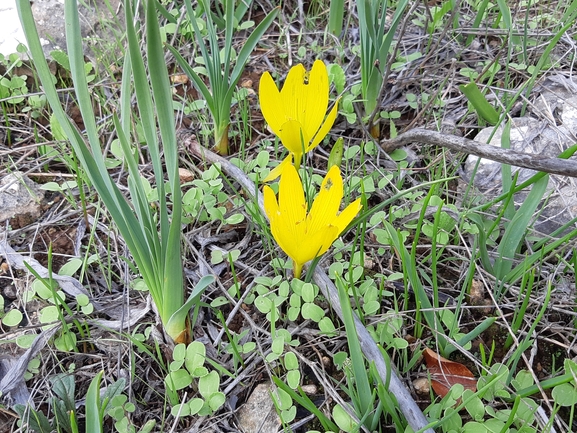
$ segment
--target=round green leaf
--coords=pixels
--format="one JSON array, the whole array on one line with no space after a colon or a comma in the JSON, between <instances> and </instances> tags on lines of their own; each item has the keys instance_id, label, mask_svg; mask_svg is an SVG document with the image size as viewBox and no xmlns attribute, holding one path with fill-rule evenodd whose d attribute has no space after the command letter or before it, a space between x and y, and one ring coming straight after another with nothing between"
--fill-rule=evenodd
<instances>
[{"instance_id":1,"label":"round green leaf","mask_svg":"<svg viewBox=\"0 0 577 433\"><path fill-rule=\"evenodd\" d=\"M220 379L218 374L215 370L210 372L199 379L198 385L198 389L201 395L205 398L207 398L213 394L218 392L220 384Z\"/></svg>"},{"instance_id":2,"label":"round green leaf","mask_svg":"<svg viewBox=\"0 0 577 433\"><path fill-rule=\"evenodd\" d=\"M235 225L233 224L238 224L244 221L244 215L240 214L234 214L227 218L226 217L225 223L228 224Z\"/></svg>"},{"instance_id":3,"label":"round green leaf","mask_svg":"<svg viewBox=\"0 0 577 433\"><path fill-rule=\"evenodd\" d=\"M279 409L282 410L288 410L293 405L293 401L291 397L288 393L283 390L279 388L277 388L276 392L276 396L274 393L273 396L274 396Z\"/></svg>"},{"instance_id":4,"label":"round green leaf","mask_svg":"<svg viewBox=\"0 0 577 433\"><path fill-rule=\"evenodd\" d=\"M341 406L337 404L333 408L333 417L335 422L340 429L346 432L351 432L355 428L356 424L351 417Z\"/></svg>"},{"instance_id":5,"label":"round green leaf","mask_svg":"<svg viewBox=\"0 0 577 433\"><path fill-rule=\"evenodd\" d=\"M188 416L192 414L191 413L190 408L188 404L178 404L174 406L173 406L171 410L171 415L175 417L179 416L180 417Z\"/></svg>"},{"instance_id":6,"label":"round green leaf","mask_svg":"<svg viewBox=\"0 0 577 433\"><path fill-rule=\"evenodd\" d=\"M561 406L568 407L572 406L577 405L577 387L571 383L564 383L553 388L552 395L554 401Z\"/></svg>"},{"instance_id":7,"label":"round green leaf","mask_svg":"<svg viewBox=\"0 0 577 433\"><path fill-rule=\"evenodd\" d=\"M287 312L287 314L289 321L294 322L296 321L300 313L300 307L290 307Z\"/></svg>"},{"instance_id":8,"label":"round green leaf","mask_svg":"<svg viewBox=\"0 0 577 433\"><path fill-rule=\"evenodd\" d=\"M89 304L80 308L83 314L88 315L92 314L94 310L94 308L93 304Z\"/></svg>"},{"instance_id":9,"label":"round green leaf","mask_svg":"<svg viewBox=\"0 0 577 433\"><path fill-rule=\"evenodd\" d=\"M273 353L277 354L278 355L282 354L284 350L284 339L280 337L277 337L273 339L271 348Z\"/></svg>"},{"instance_id":10,"label":"round green leaf","mask_svg":"<svg viewBox=\"0 0 577 433\"><path fill-rule=\"evenodd\" d=\"M73 351L76 347L77 339L75 334L71 332L67 332L60 336L54 339L54 344L57 349L64 352L69 352Z\"/></svg>"},{"instance_id":11,"label":"round green leaf","mask_svg":"<svg viewBox=\"0 0 577 433\"><path fill-rule=\"evenodd\" d=\"M15 308L13 309L12 309L6 314L2 320L2 323L7 326L11 327L13 326L17 326L22 321L23 317L23 315L21 311Z\"/></svg>"},{"instance_id":12,"label":"round green leaf","mask_svg":"<svg viewBox=\"0 0 577 433\"><path fill-rule=\"evenodd\" d=\"M189 411L191 415L194 415L198 413L202 408L204 404L204 400L203 400L199 398L193 398L189 403Z\"/></svg>"},{"instance_id":13,"label":"round green leaf","mask_svg":"<svg viewBox=\"0 0 577 433\"><path fill-rule=\"evenodd\" d=\"M256 343L254 342L246 342L242 347L242 352L246 354L252 353L256 348Z\"/></svg>"},{"instance_id":14,"label":"round green leaf","mask_svg":"<svg viewBox=\"0 0 577 433\"><path fill-rule=\"evenodd\" d=\"M487 433L487 430L483 424L478 422L469 422L463 426L463 433Z\"/></svg>"},{"instance_id":15,"label":"round green leaf","mask_svg":"<svg viewBox=\"0 0 577 433\"><path fill-rule=\"evenodd\" d=\"M206 356L206 350L205 346L200 342L197 341L190 343L186 349L185 362L186 367L189 372L194 372L198 367L202 367L204 364Z\"/></svg>"},{"instance_id":16,"label":"round green leaf","mask_svg":"<svg viewBox=\"0 0 577 433\"><path fill-rule=\"evenodd\" d=\"M290 423L295 419L296 415L296 406L292 406L287 410L282 411L280 416L283 422L288 423Z\"/></svg>"},{"instance_id":17,"label":"round green leaf","mask_svg":"<svg viewBox=\"0 0 577 433\"><path fill-rule=\"evenodd\" d=\"M176 371L180 369L184 363L184 360L175 360L170 363L169 366L170 371Z\"/></svg>"},{"instance_id":18,"label":"round green leaf","mask_svg":"<svg viewBox=\"0 0 577 433\"><path fill-rule=\"evenodd\" d=\"M227 305L229 302L226 297L222 296L219 296L212 301L210 305L214 308L218 308L224 305Z\"/></svg>"},{"instance_id":19,"label":"round green leaf","mask_svg":"<svg viewBox=\"0 0 577 433\"><path fill-rule=\"evenodd\" d=\"M313 284L309 283L305 283L302 287L301 292L301 296L303 300L303 301L311 303L314 302L314 301L316 297L317 291L313 285Z\"/></svg>"},{"instance_id":20,"label":"round green leaf","mask_svg":"<svg viewBox=\"0 0 577 433\"><path fill-rule=\"evenodd\" d=\"M332 321L329 317L325 316L320 320L318 324L321 331L322 332L329 335L333 335L334 334L336 329Z\"/></svg>"},{"instance_id":21,"label":"round green leaf","mask_svg":"<svg viewBox=\"0 0 577 433\"><path fill-rule=\"evenodd\" d=\"M166 386L171 389L176 391L184 388L188 386L192 383L192 377L185 369L181 369L176 371L170 372L168 376L166 377L165 382Z\"/></svg>"},{"instance_id":22,"label":"round green leaf","mask_svg":"<svg viewBox=\"0 0 577 433\"><path fill-rule=\"evenodd\" d=\"M83 263L83 260L79 258L71 258L68 262L63 265L58 273L59 275L68 276L72 276L79 270Z\"/></svg>"},{"instance_id":23,"label":"round green leaf","mask_svg":"<svg viewBox=\"0 0 577 433\"><path fill-rule=\"evenodd\" d=\"M192 376L198 378L206 376L208 373L208 371L206 367L202 366L194 369L191 373Z\"/></svg>"},{"instance_id":24,"label":"round green leaf","mask_svg":"<svg viewBox=\"0 0 577 433\"><path fill-rule=\"evenodd\" d=\"M39 319L41 324L42 323L49 323L54 322L59 320L58 307L52 305L50 306L44 307L41 311Z\"/></svg>"},{"instance_id":25,"label":"round green leaf","mask_svg":"<svg viewBox=\"0 0 577 433\"><path fill-rule=\"evenodd\" d=\"M83 307L89 305L90 301L89 297L85 294L79 294L77 295L76 296L76 300L81 307Z\"/></svg>"},{"instance_id":26,"label":"round green leaf","mask_svg":"<svg viewBox=\"0 0 577 433\"><path fill-rule=\"evenodd\" d=\"M28 364L27 369L33 371L38 372L38 368L40 367L41 362L39 358L33 358Z\"/></svg>"},{"instance_id":27,"label":"round green leaf","mask_svg":"<svg viewBox=\"0 0 577 433\"><path fill-rule=\"evenodd\" d=\"M26 349L30 348L36 337L36 335L34 334L26 334L20 336L16 338L16 344L21 348Z\"/></svg>"},{"instance_id":28,"label":"round green leaf","mask_svg":"<svg viewBox=\"0 0 577 433\"><path fill-rule=\"evenodd\" d=\"M289 387L296 390L300 383L301 375L301 374L299 370L290 370L287 374L286 378L286 382Z\"/></svg>"},{"instance_id":29,"label":"round green leaf","mask_svg":"<svg viewBox=\"0 0 577 433\"><path fill-rule=\"evenodd\" d=\"M343 364L347 361L348 357L348 353L343 351L339 352L337 352L333 357L333 361L336 366L340 368L342 368Z\"/></svg>"},{"instance_id":30,"label":"round green leaf","mask_svg":"<svg viewBox=\"0 0 577 433\"><path fill-rule=\"evenodd\" d=\"M264 314L265 314L269 313L273 305L273 303L269 298L262 296L260 296L255 299L254 304L259 311Z\"/></svg>"},{"instance_id":31,"label":"round green leaf","mask_svg":"<svg viewBox=\"0 0 577 433\"><path fill-rule=\"evenodd\" d=\"M284 357L285 368L288 370L295 370L299 368L298 358L297 357L294 352L287 352Z\"/></svg>"},{"instance_id":32,"label":"round green leaf","mask_svg":"<svg viewBox=\"0 0 577 433\"><path fill-rule=\"evenodd\" d=\"M527 370L522 370L517 373L515 378L512 383L514 387L517 391L527 388L533 385L534 383L533 375Z\"/></svg>"},{"instance_id":33,"label":"round green leaf","mask_svg":"<svg viewBox=\"0 0 577 433\"><path fill-rule=\"evenodd\" d=\"M186 345L182 343L179 343L174 347L173 352L173 357L174 361L184 361L186 353ZM177 367L180 368L180 367L181 366Z\"/></svg>"},{"instance_id":34,"label":"round green leaf","mask_svg":"<svg viewBox=\"0 0 577 433\"><path fill-rule=\"evenodd\" d=\"M298 294L294 293L290 295L290 298L289 303L291 307L299 308L300 310L301 304L301 298Z\"/></svg>"},{"instance_id":35,"label":"round green leaf","mask_svg":"<svg viewBox=\"0 0 577 433\"><path fill-rule=\"evenodd\" d=\"M318 323L325 315L324 310L320 307L315 304L311 303L304 303L302 307L301 313L304 319L310 319Z\"/></svg>"},{"instance_id":36,"label":"round green leaf","mask_svg":"<svg viewBox=\"0 0 577 433\"><path fill-rule=\"evenodd\" d=\"M392 343L395 348L399 350L405 349L407 348L409 344L408 341L403 338L399 337L395 337L394 339L393 337L393 343Z\"/></svg>"},{"instance_id":37,"label":"round green leaf","mask_svg":"<svg viewBox=\"0 0 577 433\"><path fill-rule=\"evenodd\" d=\"M374 300L366 303L363 305L363 309L367 315L371 315L374 314L380 309L381 305L379 301Z\"/></svg>"},{"instance_id":38,"label":"round green leaf","mask_svg":"<svg viewBox=\"0 0 577 433\"><path fill-rule=\"evenodd\" d=\"M216 392L209 397L208 403L210 407L214 412L224 405L226 398L225 394L221 392Z\"/></svg>"}]
</instances>

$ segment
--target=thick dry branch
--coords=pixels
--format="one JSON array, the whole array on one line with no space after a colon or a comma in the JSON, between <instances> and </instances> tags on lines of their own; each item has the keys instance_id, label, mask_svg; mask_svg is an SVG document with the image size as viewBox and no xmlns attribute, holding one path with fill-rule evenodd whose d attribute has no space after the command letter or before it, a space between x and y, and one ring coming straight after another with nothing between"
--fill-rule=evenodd
<instances>
[{"instance_id":1,"label":"thick dry branch","mask_svg":"<svg viewBox=\"0 0 577 433\"><path fill-rule=\"evenodd\" d=\"M381 141L381 146L386 152L390 152L405 145L415 142L445 147L455 151L462 152L501 163L548 173L573 177L577 177L577 162L573 160L569 160L557 158L546 157L542 155L525 153L489 145L485 145L470 139L423 129L414 129L401 134L394 139Z\"/></svg>"},{"instance_id":2,"label":"thick dry branch","mask_svg":"<svg viewBox=\"0 0 577 433\"><path fill-rule=\"evenodd\" d=\"M383 381L389 383L388 389L396 398L400 408L407 421L414 431L424 429L423 433L434 433L431 428L423 429L429 424L422 412L394 370L389 369L377 345L355 313L353 313L359 339L363 352L369 363L374 363ZM240 183L246 191L257 200L263 216L265 214L263 197L254 184L242 171L227 160L201 147L196 138L180 136L184 145L201 159L210 163L220 163L222 171ZM337 289L324 271L317 266L313 277L323 294L329 301L332 307L342 321L343 319Z\"/></svg>"}]
</instances>

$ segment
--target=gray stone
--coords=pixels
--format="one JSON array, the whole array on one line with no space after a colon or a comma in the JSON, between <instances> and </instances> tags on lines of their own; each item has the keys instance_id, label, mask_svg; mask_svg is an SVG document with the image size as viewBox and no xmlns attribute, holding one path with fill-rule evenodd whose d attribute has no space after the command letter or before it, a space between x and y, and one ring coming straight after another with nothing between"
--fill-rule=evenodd
<instances>
[{"instance_id":1,"label":"gray stone","mask_svg":"<svg viewBox=\"0 0 577 433\"><path fill-rule=\"evenodd\" d=\"M80 3L78 7L81 25L81 32L83 37L90 37L85 46L85 53L91 53L90 57L98 57L96 50L91 49L96 46L95 40L103 40L113 44L115 40L112 29L119 28L123 22L122 15L118 18L117 13L121 0L88 0ZM65 28L64 21L64 0L35 0L32 5L32 11L35 18L40 39L47 57L52 50L66 50ZM8 55L14 53L18 43L26 43L16 8L16 0L0 0L0 47L0 54ZM107 3L111 6L109 10Z\"/></svg>"},{"instance_id":2,"label":"gray stone","mask_svg":"<svg viewBox=\"0 0 577 433\"><path fill-rule=\"evenodd\" d=\"M41 207L40 203L44 196L44 192L31 180L27 177L18 172L4 176L0 181L0 223L13 218L26 216L29 219L35 220L41 215Z\"/></svg>"},{"instance_id":3,"label":"gray stone","mask_svg":"<svg viewBox=\"0 0 577 433\"><path fill-rule=\"evenodd\" d=\"M244 433L277 433L281 423L270 395L275 390L270 381L269 383L259 384L253 391L247 402L239 409L238 418L240 431Z\"/></svg>"},{"instance_id":4,"label":"gray stone","mask_svg":"<svg viewBox=\"0 0 577 433\"><path fill-rule=\"evenodd\" d=\"M0 54L7 55L16 52L16 48L19 43L25 41L24 34L20 25L19 18L16 8L16 0L2 0L0 7Z\"/></svg>"},{"instance_id":5,"label":"gray stone","mask_svg":"<svg viewBox=\"0 0 577 433\"><path fill-rule=\"evenodd\" d=\"M512 119L510 138L510 149L550 157L555 157L577 142L573 131L577 131L577 99L574 95L577 90L577 83L559 74L549 78L540 86L534 103L531 107L531 114L524 117ZM535 226L537 230L549 234L577 216L577 179L554 175L550 175L547 191L539 210L540 214ZM465 163L465 181L474 176L474 185L480 193L491 198L502 193L501 164L469 155ZM475 140L481 143L501 147L503 127L497 128L490 127L480 131ZM528 179L537 172L533 170L512 167L512 175L518 174L518 184ZM522 192L515 195L515 202L518 206L524 201L528 193ZM477 172L473 171L478 163ZM576 156L570 159L577 161Z\"/></svg>"}]
</instances>

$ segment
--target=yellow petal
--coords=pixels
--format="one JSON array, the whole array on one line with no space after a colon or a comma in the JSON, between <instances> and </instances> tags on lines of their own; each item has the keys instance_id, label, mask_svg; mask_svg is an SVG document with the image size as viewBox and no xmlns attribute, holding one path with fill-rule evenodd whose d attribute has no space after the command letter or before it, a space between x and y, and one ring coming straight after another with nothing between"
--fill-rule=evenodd
<instances>
[{"instance_id":1,"label":"yellow petal","mask_svg":"<svg viewBox=\"0 0 577 433\"><path fill-rule=\"evenodd\" d=\"M304 192L300 178L294 166L287 164L284 168L281 175L279 186L279 209L282 219L290 226L300 224L304 224L306 215L307 207L305 200Z\"/></svg>"},{"instance_id":2,"label":"yellow petal","mask_svg":"<svg viewBox=\"0 0 577 433\"><path fill-rule=\"evenodd\" d=\"M309 137L313 138L321 126L326 115L329 101L329 86L328 73L325 65L322 61L318 60L314 62L308 78L308 84L304 85L302 99L303 107L303 117L298 120L303 124L303 128ZM307 146L310 144L307 140Z\"/></svg>"},{"instance_id":3,"label":"yellow petal","mask_svg":"<svg viewBox=\"0 0 577 433\"><path fill-rule=\"evenodd\" d=\"M269 219L277 218L279 213L279 207L277 201L276 196L273 190L269 186L265 186L263 190L264 200L264 205L265 211Z\"/></svg>"},{"instance_id":4,"label":"yellow petal","mask_svg":"<svg viewBox=\"0 0 577 433\"><path fill-rule=\"evenodd\" d=\"M289 120L282 125L278 135L286 148L295 155L295 161L299 155L303 155L308 145L310 138L302 128L302 124L295 120Z\"/></svg>"},{"instance_id":5,"label":"yellow petal","mask_svg":"<svg viewBox=\"0 0 577 433\"><path fill-rule=\"evenodd\" d=\"M302 115L300 112L304 109L301 102L306 71L302 64L297 64L290 69L288 73L284 84L280 92L280 96L284 105L281 107L286 116L285 120L299 120Z\"/></svg>"},{"instance_id":6,"label":"yellow petal","mask_svg":"<svg viewBox=\"0 0 577 433\"><path fill-rule=\"evenodd\" d=\"M316 257L323 255L330 247L338 236L338 227L332 225L325 228L319 232L319 236L320 240L319 241L321 246L317 253Z\"/></svg>"},{"instance_id":7,"label":"yellow petal","mask_svg":"<svg viewBox=\"0 0 577 433\"><path fill-rule=\"evenodd\" d=\"M314 137L314 138L307 149L307 152L311 150L319 144L324 138L328 133L332 127L336 119L338 112L338 100L337 100L329 113L324 121L324 122Z\"/></svg>"},{"instance_id":8,"label":"yellow petal","mask_svg":"<svg viewBox=\"0 0 577 433\"><path fill-rule=\"evenodd\" d=\"M361 202L360 204L361 199L357 199L352 203L347 206L338 216L332 223L338 227L338 235L340 235L343 231L360 211L362 207Z\"/></svg>"},{"instance_id":9,"label":"yellow petal","mask_svg":"<svg viewBox=\"0 0 577 433\"><path fill-rule=\"evenodd\" d=\"M305 238L304 233L305 225L292 220L290 214L283 213L280 209L275 195L273 191L269 186L265 186L263 190L264 196L264 203L265 211L270 220L271 232L276 242L285 253L294 260L299 251L300 239Z\"/></svg>"},{"instance_id":10,"label":"yellow petal","mask_svg":"<svg viewBox=\"0 0 577 433\"><path fill-rule=\"evenodd\" d=\"M304 264L325 253L332 244L338 235L337 231L339 230L334 226L327 226L320 230L314 233L307 233L307 234L300 244L298 249L295 253L295 257L290 257L296 262L300 264Z\"/></svg>"},{"instance_id":11,"label":"yellow petal","mask_svg":"<svg viewBox=\"0 0 577 433\"><path fill-rule=\"evenodd\" d=\"M281 95L276 85L269 72L265 72L261 77L259 87L259 99L262 113L271 130L277 135L279 135L280 128L287 119L285 114L284 107L285 105L282 100Z\"/></svg>"},{"instance_id":12,"label":"yellow petal","mask_svg":"<svg viewBox=\"0 0 577 433\"><path fill-rule=\"evenodd\" d=\"M304 224L300 224L290 221L281 214L279 218L271 219L271 231L276 241L280 247L293 261L298 262L301 246L305 237L304 230ZM301 264L305 264L302 261Z\"/></svg>"},{"instance_id":13,"label":"yellow petal","mask_svg":"<svg viewBox=\"0 0 577 433\"><path fill-rule=\"evenodd\" d=\"M265 183L270 182L278 178L281 174L286 164L292 164L292 154L289 154L283 161L272 170L271 171L271 172L261 181Z\"/></svg>"},{"instance_id":14,"label":"yellow petal","mask_svg":"<svg viewBox=\"0 0 577 433\"><path fill-rule=\"evenodd\" d=\"M323 181L319 193L315 199L308 215L308 231L312 234L332 224L337 217L337 215L343 195L343 181L338 166L332 166Z\"/></svg>"}]
</instances>

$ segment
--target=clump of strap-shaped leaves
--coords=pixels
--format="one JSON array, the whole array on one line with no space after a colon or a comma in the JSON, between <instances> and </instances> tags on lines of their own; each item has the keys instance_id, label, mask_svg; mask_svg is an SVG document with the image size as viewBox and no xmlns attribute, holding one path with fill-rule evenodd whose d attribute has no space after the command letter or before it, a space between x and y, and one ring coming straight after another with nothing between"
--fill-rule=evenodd
<instances>
[{"instance_id":1,"label":"clump of strap-shaped leaves","mask_svg":"<svg viewBox=\"0 0 577 433\"><path fill-rule=\"evenodd\" d=\"M65 0L66 39L74 90L86 130L85 135L81 134L63 109L44 56L28 0L18 0L17 4L30 52L54 117L70 141L71 146L88 178L121 234L152 297L166 332L176 342L190 342L189 313L205 287L213 281L213 276L204 276L187 299L183 279L181 251L181 191L178 172L177 142L171 92L154 0L145 1L146 60L142 55L135 25L131 2L124 2L128 47L124 63L123 77L119 105L119 117L114 115L114 127L124 153L129 174L128 183L130 198L124 196L107 171L85 72L77 0ZM158 196L157 206L151 207L138 169L137 160L130 143L131 137L136 137L136 131L131 129L132 123L141 125L147 145L148 154L152 163ZM131 97L135 92L139 119L131 119ZM145 66L145 59L148 66L148 75Z\"/></svg>"},{"instance_id":2,"label":"clump of strap-shaped leaves","mask_svg":"<svg viewBox=\"0 0 577 433\"><path fill-rule=\"evenodd\" d=\"M236 10L240 13L235 14L235 5L233 0L227 0L223 1L225 9L224 26L224 44L221 51L219 44L219 36L217 32L217 25L213 20L209 0L199 0L197 11L205 13L206 30L208 34L204 35L197 24L198 14L194 11L190 0L185 0L188 20L192 27L204 64L204 73L208 79L208 86L200 74L190 66L189 61L185 60L175 48L167 46L183 70L192 80L206 102L214 122L214 142L217 152L222 155L227 155L229 151L229 141L228 132L231 120L231 107L236 85L240 78L245 66L257 44L276 17L279 10L278 6L271 12L258 24L250 35L243 41L243 45L236 58L232 70L230 66L233 59L233 34L235 25L249 7L240 5ZM204 42L208 38L208 48Z\"/></svg>"}]
</instances>

